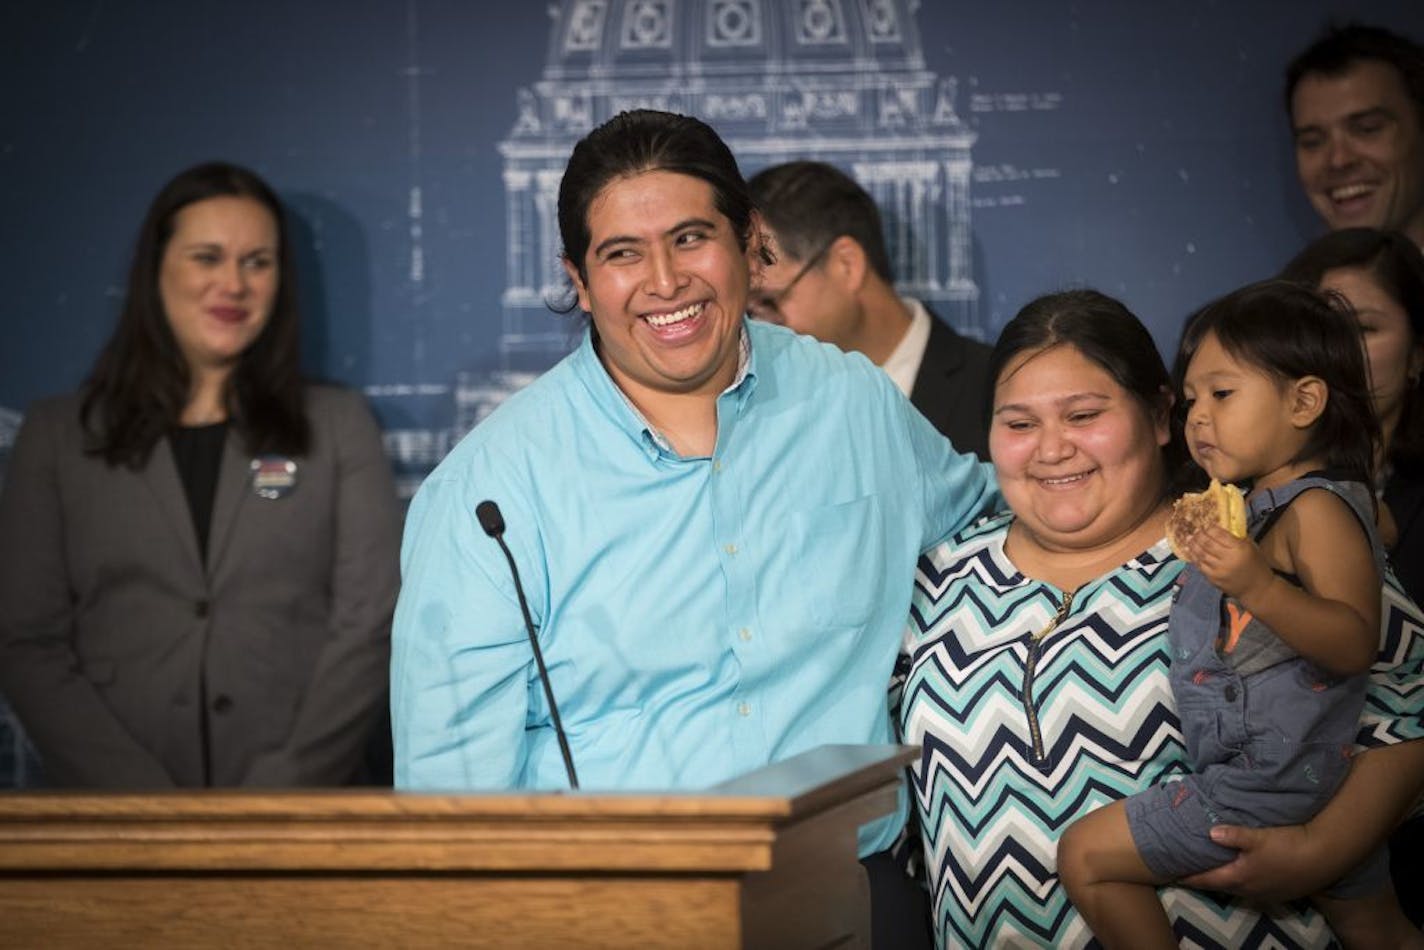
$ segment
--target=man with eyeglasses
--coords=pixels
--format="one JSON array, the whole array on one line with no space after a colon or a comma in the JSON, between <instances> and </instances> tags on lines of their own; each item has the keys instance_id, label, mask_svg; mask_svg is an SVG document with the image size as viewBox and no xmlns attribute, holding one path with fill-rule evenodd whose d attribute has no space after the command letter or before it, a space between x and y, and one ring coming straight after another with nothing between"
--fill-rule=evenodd
<instances>
[{"instance_id":1,"label":"man with eyeglasses","mask_svg":"<svg viewBox=\"0 0 1424 950\"><path fill-rule=\"evenodd\" d=\"M751 315L833 344L845 351L861 353L883 369L930 422L959 449L987 459L989 381L987 377L990 348L956 333L917 300L896 295L878 209L869 194L841 170L823 162L795 161L765 168L748 181L773 241L776 261L766 269L763 281L748 300Z\"/></svg>"}]
</instances>

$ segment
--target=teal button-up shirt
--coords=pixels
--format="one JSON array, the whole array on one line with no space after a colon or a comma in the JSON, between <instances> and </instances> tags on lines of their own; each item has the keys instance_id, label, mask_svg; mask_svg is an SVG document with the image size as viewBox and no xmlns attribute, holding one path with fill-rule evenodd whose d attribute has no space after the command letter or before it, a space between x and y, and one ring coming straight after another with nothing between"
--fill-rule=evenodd
<instances>
[{"instance_id":1,"label":"teal button-up shirt","mask_svg":"<svg viewBox=\"0 0 1424 950\"><path fill-rule=\"evenodd\" d=\"M436 790L567 787L565 772L504 556L475 520L478 502L492 498L502 511L583 789L699 789L825 743L892 743L886 692L909 607L917 555L999 502L991 468L954 451L872 363L776 326L746 323L747 360L735 383L717 399L718 437L711 457L680 458L652 431L609 378L590 339L474 429L425 481L410 507L402 553L403 584L393 630L392 705L397 787ZM862 829L862 854L887 848L903 822L904 802L897 817Z\"/></svg>"}]
</instances>

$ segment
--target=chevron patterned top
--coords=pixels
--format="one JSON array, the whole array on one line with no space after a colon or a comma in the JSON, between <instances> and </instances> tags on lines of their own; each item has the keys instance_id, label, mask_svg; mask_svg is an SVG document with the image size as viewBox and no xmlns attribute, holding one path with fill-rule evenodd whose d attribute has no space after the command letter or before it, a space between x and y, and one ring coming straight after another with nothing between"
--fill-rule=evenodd
<instances>
[{"instance_id":1,"label":"chevron patterned top","mask_svg":"<svg viewBox=\"0 0 1424 950\"><path fill-rule=\"evenodd\" d=\"M981 522L922 557L892 698L899 700L904 742L923 745L912 786L940 947L1081 947L1097 945L1059 886L1054 867L1057 837L1066 825L1089 810L1186 771L1184 747L1168 679L1167 618L1174 583L1182 567L1163 541L1070 595L1020 574L1003 552L1010 514ZM1424 618L1391 578L1386 591L1381 653L1359 739L1366 746L1424 737ZM1325 947L1333 939L1323 919L1304 903L1264 913L1183 888L1164 888L1162 898L1184 947Z\"/></svg>"}]
</instances>

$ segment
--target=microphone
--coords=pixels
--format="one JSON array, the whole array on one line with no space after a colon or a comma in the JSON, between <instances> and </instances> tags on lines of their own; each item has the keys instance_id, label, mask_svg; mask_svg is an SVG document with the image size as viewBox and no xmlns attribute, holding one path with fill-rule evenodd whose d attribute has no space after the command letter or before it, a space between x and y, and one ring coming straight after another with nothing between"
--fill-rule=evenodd
<instances>
[{"instance_id":1,"label":"microphone","mask_svg":"<svg viewBox=\"0 0 1424 950\"><path fill-rule=\"evenodd\" d=\"M484 532L498 543L508 563L510 569L539 676L550 711L571 788L577 790L579 785L566 736L561 721L547 671L514 559L502 536L505 530L505 523L498 506L492 499L478 503L476 510L477 518Z\"/></svg>"}]
</instances>

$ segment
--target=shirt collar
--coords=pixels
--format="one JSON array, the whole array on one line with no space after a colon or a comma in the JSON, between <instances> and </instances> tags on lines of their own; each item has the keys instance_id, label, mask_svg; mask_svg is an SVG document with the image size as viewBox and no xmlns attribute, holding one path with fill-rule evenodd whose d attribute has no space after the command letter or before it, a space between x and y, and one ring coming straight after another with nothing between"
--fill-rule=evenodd
<instances>
[{"instance_id":1,"label":"shirt collar","mask_svg":"<svg viewBox=\"0 0 1424 950\"><path fill-rule=\"evenodd\" d=\"M596 393L616 393L615 403L621 404L624 429L640 440L649 457L677 455L669 442L646 418L616 383L598 357L593 340L593 329L590 325L575 356L579 373ZM739 397L737 405L738 411L755 387L756 374L754 353L745 317L740 328L737 371L732 382L719 397L719 401L731 394Z\"/></svg>"},{"instance_id":2,"label":"shirt collar","mask_svg":"<svg viewBox=\"0 0 1424 950\"><path fill-rule=\"evenodd\" d=\"M910 396L921 366L931 331L931 317L922 303L915 298L901 297L900 301L911 313L911 323L895 348L881 367L905 396Z\"/></svg>"}]
</instances>

